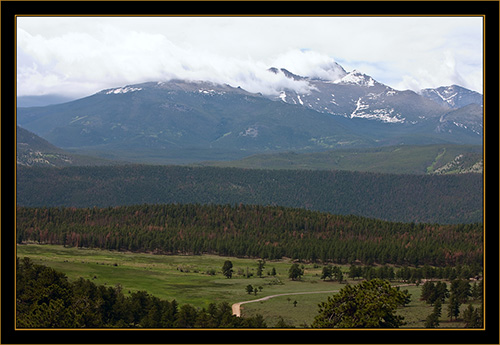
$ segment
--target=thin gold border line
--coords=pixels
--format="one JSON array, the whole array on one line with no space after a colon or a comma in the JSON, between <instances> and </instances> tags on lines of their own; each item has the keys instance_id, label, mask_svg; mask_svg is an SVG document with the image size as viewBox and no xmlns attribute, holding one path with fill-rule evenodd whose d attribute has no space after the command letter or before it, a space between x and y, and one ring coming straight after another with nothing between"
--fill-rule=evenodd
<instances>
[{"instance_id":1,"label":"thin gold border line","mask_svg":"<svg viewBox=\"0 0 500 345\"><path fill-rule=\"evenodd\" d=\"M486 263L486 203L485 199L486 183L486 162L485 158L486 146L486 128L485 124L486 116L486 95L486 75L485 71L486 61L486 55L485 51L486 47L486 16L483 16L483 64L482 68L483 70L483 126L483 302L482 300L483 311L482 330L486 330Z\"/></svg>"},{"instance_id":2,"label":"thin gold border line","mask_svg":"<svg viewBox=\"0 0 500 345\"><path fill-rule=\"evenodd\" d=\"M14 17L14 36L15 41L14 58L14 84L15 90L14 95L14 116L15 120L14 149L17 158L17 17L80 17L84 18L95 17L170 17L252 17L250 18L263 17L269 18L276 17L289 17L293 18L308 17L323 17L327 18L342 17L414 17L418 18L431 17L483 17L483 45L482 49L483 55L483 155L483 327L470 329L468 328L439 328L435 329L419 328L393 328L339 329L335 328L329 329L319 329L305 328L301 329L293 328L284 328L280 329L270 328L198 328L149 328L145 329L135 328L55 328L18 328L16 321L14 328L17 331L62 330L67 331L77 330L100 331L119 330L124 331L151 330L174 331L183 331L188 330L192 331L221 330L284 331L290 330L297 331L344 331L348 330L365 331L381 330L420 331L432 330L445 331L461 330L474 331L486 330L486 288L485 284L486 280L486 226L485 187L486 183L485 176L486 172L485 165L486 142L485 128L486 72L485 74L486 58L485 50L486 44L486 14L478 14L443 15L431 14L420 15L396 14L383 14L367 15L345 14L338 15L334 14L293 14L289 15L249 14L244 15L238 14L220 14L208 15L176 14L172 15L166 14L131 14L109 15L81 14L77 15L71 14L46 15L23 14L16 14ZM14 320L17 320L16 289L17 269L16 265L17 251L17 226L15 226L14 253L15 253L14 268ZM17 187L15 187L14 200L14 221L16 224L17 214ZM16 157L15 172L14 177L17 182L17 159Z\"/></svg>"},{"instance_id":3,"label":"thin gold border line","mask_svg":"<svg viewBox=\"0 0 500 345\"><path fill-rule=\"evenodd\" d=\"M15 138L14 147L15 157L16 163L14 167L15 192L14 193L14 225L15 229L14 234L14 277L14 323L14 329L18 331L17 324L17 51L18 47L17 40L17 15L14 18L14 61L14 111L15 128L14 137Z\"/></svg>"}]
</instances>

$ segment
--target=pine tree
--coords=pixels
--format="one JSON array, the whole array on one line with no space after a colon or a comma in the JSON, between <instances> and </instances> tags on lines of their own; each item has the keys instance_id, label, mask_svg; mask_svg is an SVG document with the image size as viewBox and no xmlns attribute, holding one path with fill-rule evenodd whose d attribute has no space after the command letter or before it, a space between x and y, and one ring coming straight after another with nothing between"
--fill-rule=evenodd
<instances>
[{"instance_id":1,"label":"pine tree","mask_svg":"<svg viewBox=\"0 0 500 345\"><path fill-rule=\"evenodd\" d=\"M231 261L227 260L226 260L222 268L223 275L227 277L225 278L232 278L233 269L233 265Z\"/></svg>"},{"instance_id":2,"label":"pine tree","mask_svg":"<svg viewBox=\"0 0 500 345\"><path fill-rule=\"evenodd\" d=\"M262 277L262 275L265 265L265 261L261 259L258 260L257 275L258 277Z\"/></svg>"},{"instance_id":3,"label":"pine tree","mask_svg":"<svg viewBox=\"0 0 500 345\"><path fill-rule=\"evenodd\" d=\"M298 264L294 264L290 267L289 272L289 278L291 278L293 280L300 280L301 277L304 273L302 269L300 268Z\"/></svg>"},{"instance_id":4,"label":"pine tree","mask_svg":"<svg viewBox=\"0 0 500 345\"><path fill-rule=\"evenodd\" d=\"M461 305L458 299L454 296L452 297L450 297L448 308L448 316L450 317L450 321L452 321L452 317L454 317L456 321L460 312L460 305Z\"/></svg>"},{"instance_id":5,"label":"pine tree","mask_svg":"<svg viewBox=\"0 0 500 345\"><path fill-rule=\"evenodd\" d=\"M427 328L437 328L439 325L439 318L441 315L441 309L442 305L440 301L441 300L436 300L433 311L426 319L425 326Z\"/></svg>"},{"instance_id":6,"label":"pine tree","mask_svg":"<svg viewBox=\"0 0 500 345\"><path fill-rule=\"evenodd\" d=\"M324 266L322 270L322 274L320 278L321 279L326 280L327 278L332 279L332 270L330 266Z\"/></svg>"},{"instance_id":7,"label":"pine tree","mask_svg":"<svg viewBox=\"0 0 500 345\"><path fill-rule=\"evenodd\" d=\"M340 283L342 283L343 279L343 274L340 268L341 267L335 266L332 268L332 272L334 279Z\"/></svg>"},{"instance_id":8,"label":"pine tree","mask_svg":"<svg viewBox=\"0 0 500 345\"><path fill-rule=\"evenodd\" d=\"M469 305L463 313L463 319L465 323L465 328L477 328L481 327L482 322L479 313L478 309L473 307L470 303Z\"/></svg>"},{"instance_id":9,"label":"pine tree","mask_svg":"<svg viewBox=\"0 0 500 345\"><path fill-rule=\"evenodd\" d=\"M315 318L312 327L317 328L397 328L404 324L404 318L395 314L397 307L403 304L406 299L406 294L398 289L391 286L389 282L379 279L375 279L354 285L348 285L343 288L336 294L328 298L327 302L321 302L319 313Z\"/></svg>"}]
</instances>

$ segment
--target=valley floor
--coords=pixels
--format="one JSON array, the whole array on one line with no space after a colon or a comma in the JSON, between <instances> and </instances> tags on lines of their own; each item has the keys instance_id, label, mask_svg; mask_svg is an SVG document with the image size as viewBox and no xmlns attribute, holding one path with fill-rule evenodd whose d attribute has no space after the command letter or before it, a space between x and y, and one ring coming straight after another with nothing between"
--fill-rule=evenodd
<instances>
[{"instance_id":1,"label":"valley floor","mask_svg":"<svg viewBox=\"0 0 500 345\"><path fill-rule=\"evenodd\" d=\"M239 308L242 317L250 317L261 313L269 327L273 327L280 320L291 326L301 328L309 326L318 312L318 304L326 300L327 296L340 290L346 284L320 279L322 266L310 263L303 264L304 274L301 280L293 281L288 278L288 271L292 263L289 259L266 261L262 278L257 277L257 259L226 257L212 255L156 255L150 254L99 250L51 245L40 245L30 244L17 246L17 257L30 257L35 263L49 266L66 274L71 281L82 277L100 285L114 286L120 284L123 292L130 293L143 290L157 297L168 300L175 300L180 304L188 303L199 308L205 308L212 302L226 302L233 305L233 313L237 315ZM398 309L398 314L404 316L407 323L406 328L424 328L425 317L432 312L432 307L419 300L421 287L416 286L407 286L413 300L406 307ZM223 276L221 269L225 260L230 260L233 264L234 276L230 279ZM442 316L441 328L463 328L463 322L449 322ZM251 285L259 292L249 295L246 290L247 285ZM347 277L348 266L343 266L344 276ZM348 280L349 283L356 283L360 280ZM270 275L274 268L276 275ZM394 281L395 285L402 284Z\"/></svg>"}]
</instances>

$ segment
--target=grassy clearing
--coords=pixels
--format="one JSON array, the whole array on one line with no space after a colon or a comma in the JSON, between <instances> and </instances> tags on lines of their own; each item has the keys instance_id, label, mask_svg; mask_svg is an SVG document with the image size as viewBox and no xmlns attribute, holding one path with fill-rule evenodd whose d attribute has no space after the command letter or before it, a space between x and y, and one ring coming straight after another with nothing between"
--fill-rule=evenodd
<instances>
[{"instance_id":1,"label":"grassy clearing","mask_svg":"<svg viewBox=\"0 0 500 345\"><path fill-rule=\"evenodd\" d=\"M433 173L436 169L436 165L445 154L446 152L446 148L443 148L443 151L438 153L431 165L426 168L426 172L429 173Z\"/></svg>"},{"instance_id":2,"label":"grassy clearing","mask_svg":"<svg viewBox=\"0 0 500 345\"><path fill-rule=\"evenodd\" d=\"M287 325L292 325L300 328L307 327L311 324L318 312L318 304L326 300L328 296L333 294L325 293L316 294L281 296L260 302L245 304L241 306L242 316L247 317L253 316L259 314L263 316L268 326L272 327L276 324L281 316ZM342 288L341 284L331 283L329 287L333 290Z\"/></svg>"},{"instance_id":3,"label":"grassy clearing","mask_svg":"<svg viewBox=\"0 0 500 345\"><path fill-rule=\"evenodd\" d=\"M257 299L267 296L286 293L329 291L339 290L346 285L320 279L322 268L309 263L304 265L304 275L300 281L293 281L288 278L288 271L292 262L286 259L266 262L263 278L256 277L257 259L222 257L211 255L190 256L176 255L156 255L141 253L120 252L49 245L18 245L17 250L17 257L29 257L36 263L47 265L65 273L71 281L83 277L97 284L112 285L121 284L125 293L143 290L162 299L177 301L181 304L188 303L200 308L206 307L212 302L226 302L230 304ZM248 303L241 306L242 316L263 315L268 326L273 327L281 316L285 323L298 327L310 325L318 312L318 304L327 299L328 293L315 293L304 295L280 296L261 302ZM404 316L407 323L406 328L423 328L426 318L432 311L432 307L419 300L421 287L409 286L401 289L408 289L412 295L411 304L398 310L398 314ZM446 318L448 304L444 304L442 310L441 327L449 328L464 327L462 322L451 322ZM232 260L234 273L231 279L224 277L221 270L225 260ZM248 284L263 290L256 295L247 293L245 288ZM274 277L269 275L273 267L278 274ZM349 267L342 267L346 274ZM468 306L462 304L462 311ZM247 272L253 276L247 278Z\"/></svg>"},{"instance_id":4,"label":"grassy clearing","mask_svg":"<svg viewBox=\"0 0 500 345\"><path fill-rule=\"evenodd\" d=\"M231 257L221 257L213 255L194 256L172 255L158 255L77 248L66 248L62 246L46 245L21 245L17 247L17 257L31 257L35 262L49 266L64 272L71 281L83 277L97 284L112 285L121 284L125 292L143 290L160 298L170 300L175 299L180 303L189 303L199 307L207 307L210 302L223 302L234 303L273 294L302 291L321 291L326 283L319 280L320 268L315 269L310 265L306 265L303 281L289 281L288 270L291 264L291 260L270 261L266 263L263 278L256 277L257 260ZM221 269L225 260L231 260L233 264L233 279L223 277ZM262 286L263 290L256 295L248 295L245 290L248 284L257 287ZM273 267L277 273L276 278L269 275ZM247 278L247 272L252 276Z\"/></svg>"}]
</instances>

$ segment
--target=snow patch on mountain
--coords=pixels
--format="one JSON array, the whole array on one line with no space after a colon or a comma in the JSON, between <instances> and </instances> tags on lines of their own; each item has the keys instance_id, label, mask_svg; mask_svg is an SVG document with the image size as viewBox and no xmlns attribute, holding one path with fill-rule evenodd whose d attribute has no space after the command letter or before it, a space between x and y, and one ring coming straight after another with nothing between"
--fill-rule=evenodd
<instances>
[{"instance_id":1,"label":"snow patch on mountain","mask_svg":"<svg viewBox=\"0 0 500 345\"><path fill-rule=\"evenodd\" d=\"M351 114L351 118L358 117L356 118L373 119L388 123L404 123L406 118L401 118L399 113L394 114L394 109L375 109L368 112L355 112Z\"/></svg>"},{"instance_id":2,"label":"snow patch on mountain","mask_svg":"<svg viewBox=\"0 0 500 345\"><path fill-rule=\"evenodd\" d=\"M208 89L199 89L198 92L207 95L223 95L226 93L222 91L217 91L212 89L206 90Z\"/></svg>"},{"instance_id":3,"label":"snow patch on mountain","mask_svg":"<svg viewBox=\"0 0 500 345\"><path fill-rule=\"evenodd\" d=\"M286 103L286 96L287 96L285 91L281 91L279 95L279 97L282 101Z\"/></svg>"},{"instance_id":4,"label":"snow patch on mountain","mask_svg":"<svg viewBox=\"0 0 500 345\"><path fill-rule=\"evenodd\" d=\"M362 97L360 97L357 101L356 105L356 109L351 113L350 117L352 118L358 116L356 115L360 110L364 110L368 108L369 106L365 104L362 103Z\"/></svg>"},{"instance_id":5,"label":"snow patch on mountain","mask_svg":"<svg viewBox=\"0 0 500 345\"><path fill-rule=\"evenodd\" d=\"M454 97L456 97L458 93L457 92L453 93L452 94L452 90L449 88L443 90L443 93L441 93L437 90L431 90L431 92L433 92L444 101L450 105L450 106L454 106Z\"/></svg>"},{"instance_id":6,"label":"snow patch on mountain","mask_svg":"<svg viewBox=\"0 0 500 345\"><path fill-rule=\"evenodd\" d=\"M298 100L301 105L304 105L304 102L301 100L300 95L297 95Z\"/></svg>"},{"instance_id":7,"label":"snow patch on mountain","mask_svg":"<svg viewBox=\"0 0 500 345\"><path fill-rule=\"evenodd\" d=\"M350 114L350 118L356 118L373 119L388 123L405 123L405 118L401 117L401 114L393 112L396 111L392 108L387 109L385 108L371 109L369 105L363 102L362 97L360 97L356 103L356 109Z\"/></svg>"},{"instance_id":8,"label":"snow patch on mountain","mask_svg":"<svg viewBox=\"0 0 500 345\"><path fill-rule=\"evenodd\" d=\"M104 93L109 95L110 94L122 94L130 92L134 92L142 90L142 88L139 88L126 86L126 87L117 88L115 89L105 90Z\"/></svg>"},{"instance_id":9,"label":"snow patch on mountain","mask_svg":"<svg viewBox=\"0 0 500 345\"><path fill-rule=\"evenodd\" d=\"M257 137L259 133L258 130L257 126L251 126L244 131L239 133L239 136L247 137L251 137L253 138Z\"/></svg>"}]
</instances>

